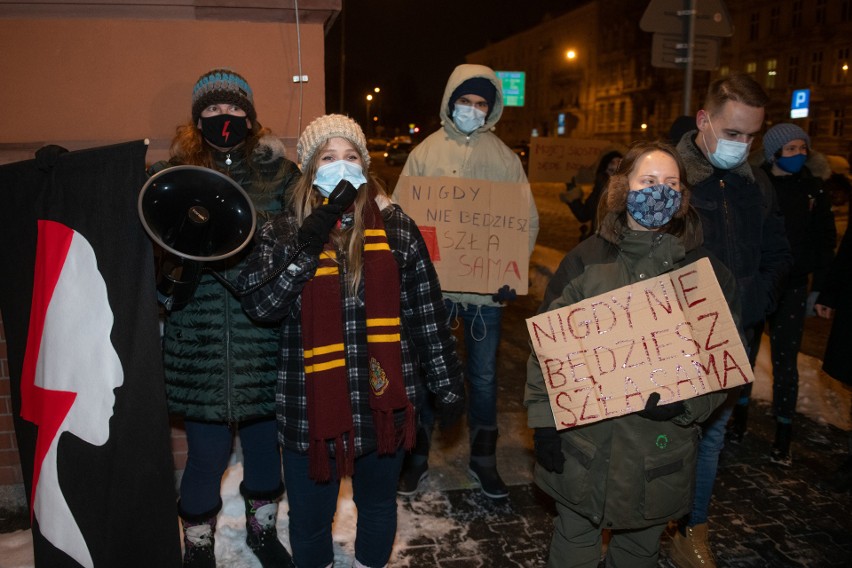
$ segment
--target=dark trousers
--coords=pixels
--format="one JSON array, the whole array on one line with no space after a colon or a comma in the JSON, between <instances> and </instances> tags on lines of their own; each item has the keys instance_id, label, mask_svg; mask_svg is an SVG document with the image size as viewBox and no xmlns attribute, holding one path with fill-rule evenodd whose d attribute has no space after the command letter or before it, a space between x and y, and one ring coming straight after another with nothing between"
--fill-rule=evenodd
<instances>
[{"instance_id":1,"label":"dark trousers","mask_svg":"<svg viewBox=\"0 0 852 568\"><path fill-rule=\"evenodd\" d=\"M181 508L186 514L199 515L219 507L221 479L227 467L232 450L233 430L225 423L199 422L184 420L188 447L188 457L180 487ZM277 436L277 427L275 418L239 423L238 430L243 456L244 487L251 492L273 492L281 486L281 459Z\"/></svg>"},{"instance_id":2,"label":"dark trousers","mask_svg":"<svg viewBox=\"0 0 852 568\"><path fill-rule=\"evenodd\" d=\"M330 459L331 482L319 483L309 479L309 456L285 449L283 453L285 483L288 489L290 543L292 548L294 561L299 568L324 568L334 561L332 526L339 494L340 482L336 477L336 463ZM355 558L363 565L376 568L386 566L390 557L397 527L397 511L396 490L405 451L399 450L393 455L379 456L376 451L356 458L352 477L353 499L357 509L357 523L355 547Z\"/></svg>"}]
</instances>

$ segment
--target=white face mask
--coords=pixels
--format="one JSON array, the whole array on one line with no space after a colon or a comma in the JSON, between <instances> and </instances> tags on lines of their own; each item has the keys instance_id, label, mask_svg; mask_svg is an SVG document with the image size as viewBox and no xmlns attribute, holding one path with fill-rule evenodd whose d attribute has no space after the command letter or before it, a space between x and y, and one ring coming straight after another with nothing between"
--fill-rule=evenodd
<instances>
[{"instance_id":1,"label":"white face mask","mask_svg":"<svg viewBox=\"0 0 852 568\"><path fill-rule=\"evenodd\" d=\"M459 129L466 134L470 134L485 124L486 113L470 105L455 104L452 116L454 122Z\"/></svg>"},{"instance_id":2,"label":"white face mask","mask_svg":"<svg viewBox=\"0 0 852 568\"><path fill-rule=\"evenodd\" d=\"M359 164L346 160L339 160L334 162L326 164L318 168L316 174L313 184L324 197L328 197L332 192L340 181L344 179L348 181L357 189L367 181L363 173L363 169Z\"/></svg>"},{"instance_id":3,"label":"white face mask","mask_svg":"<svg viewBox=\"0 0 852 568\"><path fill-rule=\"evenodd\" d=\"M708 114L707 119L717 143L717 147L715 151L708 154L708 159L715 167L726 170L731 170L744 163L748 155L750 144L741 142L724 139L720 139L716 134ZM706 139L702 133L703 140L706 148L707 146Z\"/></svg>"}]
</instances>

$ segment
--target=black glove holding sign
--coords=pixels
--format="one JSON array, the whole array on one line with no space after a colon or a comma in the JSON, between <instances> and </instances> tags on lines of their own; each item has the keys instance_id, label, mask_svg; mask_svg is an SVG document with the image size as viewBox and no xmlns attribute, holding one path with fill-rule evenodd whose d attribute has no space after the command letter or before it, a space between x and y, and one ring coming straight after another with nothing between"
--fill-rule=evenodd
<instances>
[{"instance_id":1,"label":"black glove holding sign","mask_svg":"<svg viewBox=\"0 0 852 568\"><path fill-rule=\"evenodd\" d=\"M677 401L659 406L660 394L657 392L652 392L649 396L644 409L638 412L638 415L650 420L659 421L667 421L672 419L681 414L685 411L685 404L681 401Z\"/></svg>"},{"instance_id":2,"label":"black glove holding sign","mask_svg":"<svg viewBox=\"0 0 852 568\"><path fill-rule=\"evenodd\" d=\"M555 427L537 427L534 432L534 450L537 463L547 471L552 473L563 474L563 469L565 457L561 449L561 440L558 432Z\"/></svg>"},{"instance_id":3,"label":"black glove holding sign","mask_svg":"<svg viewBox=\"0 0 852 568\"><path fill-rule=\"evenodd\" d=\"M358 191L348 180L341 180L329 196L327 204L322 205L314 209L312 213L306 218L298 231L298 242L308 254L319 255L329 238L330 233L343 213L353 204Z\"/></svg>"}]
</instances>

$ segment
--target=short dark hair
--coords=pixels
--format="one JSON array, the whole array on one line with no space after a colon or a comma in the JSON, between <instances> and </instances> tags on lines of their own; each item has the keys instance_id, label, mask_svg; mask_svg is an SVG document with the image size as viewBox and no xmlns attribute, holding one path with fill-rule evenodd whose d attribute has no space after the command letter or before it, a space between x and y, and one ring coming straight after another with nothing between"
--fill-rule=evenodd
<instances>
[{"instance_id":1,"label":"short dark hair","mask_svg":"<svg viewBox=\"0 0 852 568\"><path fill-rule=\"evenodd\" d=\"M752 107L763 108L769 103L769 97L759 83L749 75L741 73L737 73L718 79L710 84L705 100L704 109L714 115L726 102L731 101L739 102Z\"/></svg>"}]
</instances>

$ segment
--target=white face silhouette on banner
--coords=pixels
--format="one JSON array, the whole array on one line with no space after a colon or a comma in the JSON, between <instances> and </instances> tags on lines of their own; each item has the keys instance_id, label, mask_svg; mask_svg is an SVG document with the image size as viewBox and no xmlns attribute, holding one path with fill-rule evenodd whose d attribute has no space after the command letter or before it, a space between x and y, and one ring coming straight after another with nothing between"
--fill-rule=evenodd
<instances>
[{"instance_id":1,"label":"white face silhouette on banner","mask_svg":"<svg viewBox=\"0 0 852 568\"><path fill-rule=\"evenodd\" d=\"M22 417L39 425L32 502L42 536L85 567L94 566L90 552L60 488L57 455L59 437L66 431L93 445L103 445L108 441L115 397L113 390L123 384L124 378L121 362L110 340L114 319L109 303L106 285L98 267L94 250L82 235L63 225L50 221L40 221L30 327L22 377Z\"/></svg>"}]
</instances>

